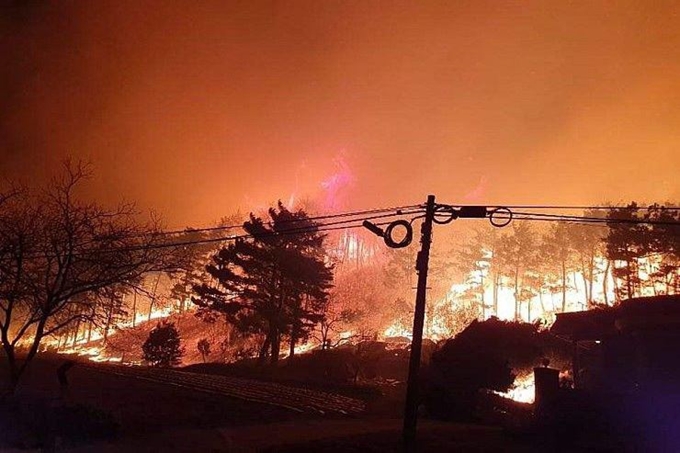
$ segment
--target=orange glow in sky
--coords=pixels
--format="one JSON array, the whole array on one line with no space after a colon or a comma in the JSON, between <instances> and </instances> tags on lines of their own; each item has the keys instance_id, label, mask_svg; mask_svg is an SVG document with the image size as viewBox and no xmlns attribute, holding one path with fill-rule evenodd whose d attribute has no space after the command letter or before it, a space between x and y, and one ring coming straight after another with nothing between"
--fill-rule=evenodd
<instances>
[{"instance_id":1,"label":"orange glow in sky","mask_svg":"<svg viewBox=\"0 0 680 453\"><path fill-rule=\"evenodd\" d=\"M96 172L91 191L103 201L135 200L142 209L157 209L171 226L204 225L228 213L292 196L314 196L336 170L336 159L341 154L354 175L347 209L420 202L431 192L443 202L588 204L609 201L676 201L680 199L680 6L672 2L492 2L478 1L432 2L299 1L291 2L145 2L104 0L95 2L20 2L3 10L0 21L0 178L44 179L66 155L92 160Z\"/></svg>"}]
</instances>

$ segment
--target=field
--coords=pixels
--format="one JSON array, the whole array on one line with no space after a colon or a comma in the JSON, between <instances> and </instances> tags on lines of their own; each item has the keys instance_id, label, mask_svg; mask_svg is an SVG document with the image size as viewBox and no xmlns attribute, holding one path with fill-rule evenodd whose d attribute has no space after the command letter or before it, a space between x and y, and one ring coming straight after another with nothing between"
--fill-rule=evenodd
<instances>
[{"instance_id":1,"label":"field","mask_svg":"<svg viewBox=\"0 0 680 453\"><path fill-rule=\"evenodd\" d=\"M156 370L78 363L69 372L69 387L66 393L60 390L55 371L63 358L44 357L34 363L27 378L15 396L24 408L48 417L58 414L57 407L91 407L95 416L106 414L111 416L118 426L116 433L108 439L80 438L76 441L54 437L50 438L59 451L92 452L221 451L266 452L348 451L365 452L400 451L401 418L387 409L394 406L365 391L351 395L332 392L330 386L325 389L305 388L294 384L234 376L196 373L190 371ZM418 451L512 451L523 452L542 451L555 445L537 445L537 440L509 434L497 427L448 423L422 419L419 423ZM5 404L0 412L0 451L37 451L41 444L30 436L18 437L16 415L10 412L11 405ZM399 399L392 394L382 399Z\"/></svg>"}]
</instances>

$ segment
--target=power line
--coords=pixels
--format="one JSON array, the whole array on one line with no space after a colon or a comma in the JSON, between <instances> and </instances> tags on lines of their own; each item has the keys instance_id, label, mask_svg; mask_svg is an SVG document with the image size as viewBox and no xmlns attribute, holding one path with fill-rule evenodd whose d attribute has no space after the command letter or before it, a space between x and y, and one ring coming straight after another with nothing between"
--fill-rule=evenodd
<instances>
[{"instance_id":1,"label":"power line","mask_svg":"<svg viewBox=\"0 0 680 453\"><path fill-rule=\"evenodd\" d=\"M358 219L352 219L320 224L318 224L285 230L265 233L261 235L244 234L240 235L214 238L209 238L180 242L153 244L146 246L138 246L140 250L148 248L166 248L183 246L188 245L195 245L205 243L210 243L231 241L239 239L250 239L260 237L274 237L278 235L301 234L310 232L325 231L331 231L343 228L342 227L329 229L324 227L348 224L354 222L361 222L364 220L378 219L418 213L421 211L410 211L400 213L376 215ZM111 252L116 252L120 249L116 249Z\"/></svg>"},{"instance_id":2,"label":"power line","mask_svg":"<svg viewBox=\"0 0 680 453\"><path fill-rule=\"evenodd\" d=\"M188 246L203 244L224 242L242 239L251 239L259 237L274 237L279 235L300 234L315 232L319 232L332 231L344 228L355 228L361 226L361 223L357 225L347 225L356 222L362 222L364 220L383 219L398 216L414 214L420 213L423 210L417 209L403 210L405 207L397 209L395 213L379 214L371 216L310 225L284 230L267 232L261 235L245 234L196 239L177 242L168 242L152 244L148 244L110 249L96 250L97 254L131 252ZM27 259L50 258L56 258L56 255L42 254L35 254L33 255L24 255ZM330 218L357 217L356 213L341 213L322 217ZM284 223L306 222L310 218L284 221ZM381 212L386 211L386 209L377 209L363 212ZM76 256L82 256L86 251L73 253ZM326 228L335 226L337 228Z\"/></svg>"},{"instance_id":3,"label":"power line","mask_svg":"<svg viewBox=\"0 0 680 453\"><path fill-rule=\"evenodd\" d=\"M512 212L512 214L498 214L498 219L503 219L512 218L512 220L528 220L553 221L594 223L605 224L640 224L649 225L672 226L680 226L680 222L676 221L660 221L644 219L627 219L607 218L580 216L557 214L531 213L527 212Z\"/></svg>"},{"instance_id":4,"label":"power line","mask_svg":"<svg viewBox=\"0 0 680 453\"><path fill-rule=\"evenodd\" d=\"M231 241L242 239L251 239L259 237L331 231L361 227L361 223L355 225L351 223L369 220L380 219L413 214L421 214L423 210L422 205L408 205L388 208L382 208L316 216L303 219L284 220L277 223L298 223L318 220L345 219L332 222L314 224L286 230L274 231L261 235L244 234L216 237L200 238L183 241L175 241L99 250L95 253L120 253L179 247ZM680 226L680 222L673 222L638 219L620 219L528 212L514 212L510 210L514 206L503 206L509 212L499 211L494 214L492 209L490 215L495 219L577 223L592 225L617 223L674 226ZM244 227L241 225L215 227L161 232L164 235L225 230ZM56 255L43 254L25 255L27 259L45 258L56 258ZM569 208L562 206L546 206L545 208L555 209L559 208L564 209ZM466 205L440 205L438 206L460 207ZM273 226L273 222L267 222L263 224ZM87 251L80 252L74 255L81 255ZM158 233L146 236L156 237ZM542 206L532 206L539 210ZM127 236L127 240L136 236ZM372 213L376 215L365 216ZM388 222L379 225L392 223Z\"/></svg>"},{"instance_id":5,"label":"power line","mask_svg":"<svg viewBox=\"0 0 680 453\"><path fill-rule=\"evenodd\" d=\"M646 210L653 206L639 206L635 207L627 206L604 206L568 205L512 205L490 204L485 205L494 208L523 209L560 210L558 209L571 210L603 210L607 211L618 210ZM669 206L659 205L659 209L674 211L679 211L680 207L676 206ZM463 204L461 205L449 205L455 207L460 207L479 206L477 205L469 205Z\"/></svg>"},{"instance_id":6,"label":"power line","mask_svg":"<svg viewBox=\"0 0 680 453\"><path fill-rule=\"evenodd\" d=\"M330 219L348 217L354 217L368 214L388 212L394 212L398 214L400 211L417 208L422 205L405 205L403 206L398 206L346 212L334 214L330 214L308 217L304 219L299 219L279 220L276 224L282 224ZM147 238L159 237L163 236L186 235L194 233L206 233L216 231L224 231L236 229L243 229L243 223L235 225L228 225L198 228L188 227L184 229L168 230L126 235L120 239ZM102 238L95 238L80 245L84 245L91 244L103 240ZM263 225L267 225L273 228L274 221L263 222ZM219 242L220 238L215 238L215 240L205 242Z\"/></svg>"},{"instance_id":7,"label":"power line","mask_svg":"<svg viewBox=\"0 0 680 453\"><path fill-rule=\"evenodd\" d=\"M632 220L626 220L622 219L616 220L597 220L585 218L580 219L576 218L551 218L528 216L513 217L500 215L494 218L505 220L509 219L513 221L534 221L559 222L576 224L601 225L605 226L613 223L624 224L650 225L671 226L676 226L680 227L680 222L663 222L639 220L640 221Z\"/></svg>"},{"instance_id":8,"label":"power line","mask_svg":"<svg viewBox=\"0 0 680 453\"><path fill-rule=\"evenodd\" d=\"M303 221L310 221L323 220L346 217L350 217L385 212L396 212L402 210L412 209L420 207L420 205L406 205L399 206L356 211L307 217ZM237 225L232 225L208 227L198 228L188 227L184 229L168 230L155 233L157 235L174 235L226 230L244 228L242 223ZM278 223L290 223L299 222L302 220L296 219L279 221ZM265 225L272 225L272 222L264 222Z\"/></svg>"},{"instance_id":9,"label":"power line","mask_svg":"<svg viewBox=\"0 0 680 453\"><path fill-rule=\"evenodd\" d=\"M578 209L587 210L644 210L648 207L612 206L589 206L547 205L487 205L495 208L500 207L510 209L538 209L551 210L555 209L572 210ZM131 238L153 236L167 236L198 233L206 233L216 231L226 231L236 229L243 229L243 223L239 224L197 228L193 227L189 227L182 229L160 231L149 234L128 235L126 238ZM406 205L383 208L379 208L334 214L322 215L310 217L304 219L312 221L357 216L376 213L405 210L421 207L423 205ZM680 207L670 206L662 206L661 208L665 210L674 211L680 210ZM296 219L278 221L278 223L293 223L301 221ZM474 205L447 205L454 207L469 207ZM273 222L264 222L265 225L273 226Z\"/></svg>"}]
</instances>

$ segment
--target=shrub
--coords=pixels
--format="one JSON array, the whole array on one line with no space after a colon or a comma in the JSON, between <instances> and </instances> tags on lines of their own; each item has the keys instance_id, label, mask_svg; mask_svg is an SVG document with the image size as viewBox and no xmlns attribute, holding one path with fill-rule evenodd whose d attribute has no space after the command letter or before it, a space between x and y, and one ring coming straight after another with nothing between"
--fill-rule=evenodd
<instances>
[{"instance_id":1,"label":"shrub","mask_svg":"<svg viewBox=\"0 0 680 453\"><path fill-rule=\"evenodd\" d=\"M211 344L209 340L204 338L200 340L199 340L197 344L197 348L201 355L204 363L206 362L206 358L210 355L211 351Z\"/></svg>"},{"instance_id":2,"label":"shrub","mask_svg":"<svg viewBox=\"0 0 680 453\"><path fill-rule=\"evenodd\" d=\"M169 322L161 322L149 334L149 336L142 347L143 351L143 357L150 365L160 367L168 367L177 365L181 362L181 358L184 353L184 349L180 345L180 341L179 333L174 324Z\"/></svg>"},{"instance_id":3,"label":"shrub","mask_svg":"<svg viewBox=\"0 0 680 453\"><path fill-rule=\"evenodd\" d=\"M512 372L513 368L526 368L538 365L543 354L541 348L541 335L535 325L524 323L499 321L496 317L482 322L474 321L463 331L453 339L446 341L440 349L432 354L430 364L424 374L424 402L429 412L436 417L470 420L473 416L479 390L484 389L499 391L506 391L512 386L515 376Z\"/></svg>"}]
</instances>

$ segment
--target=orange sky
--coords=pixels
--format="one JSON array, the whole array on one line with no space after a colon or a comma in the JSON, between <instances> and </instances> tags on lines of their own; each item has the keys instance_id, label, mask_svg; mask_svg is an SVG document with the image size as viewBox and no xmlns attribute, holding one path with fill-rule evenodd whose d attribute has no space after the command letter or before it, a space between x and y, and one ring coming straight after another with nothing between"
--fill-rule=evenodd
<instances>
[{"instance_id":1,"label":"orange sky","mask_svg":"<svg viewBox=\"0 0 680 453\"><path fill-rule=\"evenodd\" d=\"M42 180L66 154L91 160L97 168L91 191L106 203L123 197L162 214L170 226L204 225L223 215L292 196L313 196L337 169L339 155L353 171L354 180L347 208L362 208L419 202L432 192L443 202L582 204L636 200L680 202L680 6L675 2L606 2L486 1L398 2L392 1L190 2L91 1L28 2L29 6L3 8L0 20L0 176Z\"/></svg>"}]
</instances>

